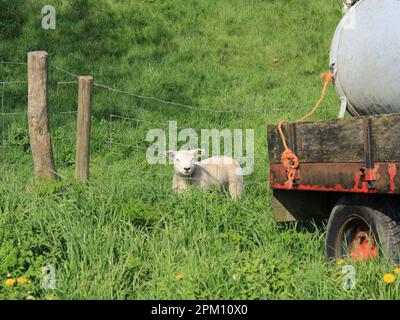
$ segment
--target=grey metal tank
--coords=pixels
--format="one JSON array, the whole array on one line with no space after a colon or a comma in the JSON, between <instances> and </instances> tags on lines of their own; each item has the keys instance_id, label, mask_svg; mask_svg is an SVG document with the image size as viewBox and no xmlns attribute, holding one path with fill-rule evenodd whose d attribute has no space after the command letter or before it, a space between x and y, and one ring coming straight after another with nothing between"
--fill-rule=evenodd
<instances>
[{"instance_id":1,"label":"grey metal tank","mask_svg":"<svg viewBox=\"0 0 400 320\"><path fill-rule=\"evenodd\" d=\"M347 11L336 30L332 43L330 58L330 67L335 77L335 89L337 94L342 101L342 107L347 104L347 110L354 115L368 115L400 113L400 0L359 0Z\"/></svg>"}]
</instances>

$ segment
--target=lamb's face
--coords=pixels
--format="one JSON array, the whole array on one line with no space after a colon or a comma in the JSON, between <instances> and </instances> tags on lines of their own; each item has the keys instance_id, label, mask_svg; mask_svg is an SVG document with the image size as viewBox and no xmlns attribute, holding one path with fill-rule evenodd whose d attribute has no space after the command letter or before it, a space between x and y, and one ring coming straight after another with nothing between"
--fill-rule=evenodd
<instances>
[{"instance_id":1,"label":"lamb's face","mask_svg":"<svg viewBox=\"0 0 400 320\"><path fill-rule=\"evenodd\" d=\"M200 151L201 150L186 150L182 151L176 151L178 152L169 151L168 150L167 155L173 158L174 169L176 173L180 174L184 176L189 176L193 173L195 166L196 157L197 157Z\"/></svg>"},{"instance_id":2,"label":"lamb's face","mask_svg":"<svg viewBox=\"0 0 400 320\"><path fill-rule=\"evenodd\" d=\"M186 176L190 176L192 174L194 167L195 160L195 156L193 153L189 152L184 152L180 151L182 152L177 152L174 157L174 168L176 172Z\"/></svg>"}]
</instances>

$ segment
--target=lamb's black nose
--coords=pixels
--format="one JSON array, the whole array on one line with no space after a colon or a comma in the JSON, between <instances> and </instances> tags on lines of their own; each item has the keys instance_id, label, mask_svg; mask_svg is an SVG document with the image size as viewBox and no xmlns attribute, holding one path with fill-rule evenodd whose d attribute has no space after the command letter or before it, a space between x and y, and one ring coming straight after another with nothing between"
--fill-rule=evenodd
<instances>
[{"instance_id":1,"label":"lamb's black nose","mask_svg":"<svg viewBox=\"0 0 400 320\"><path fill-rule=\"evenodd\" d=\"M185 171L189 171L190 169L190 167L185 167L184 169Z\"/></svg>"}]
</instances>

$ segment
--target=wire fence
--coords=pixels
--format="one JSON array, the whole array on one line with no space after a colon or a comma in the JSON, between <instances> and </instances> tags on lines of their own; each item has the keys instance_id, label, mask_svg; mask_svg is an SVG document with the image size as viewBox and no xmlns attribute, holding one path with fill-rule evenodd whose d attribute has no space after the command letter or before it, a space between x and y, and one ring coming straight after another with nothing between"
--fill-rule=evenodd
<instances>
[{"instance_id":1,"label":"wire fence","mask_svg":"<svg viewBox=\"0 0 400 320\"><path fill-rule=\"evenodd\" d=\"M95 151L90 163L97 168L126 170L131 174L139 175L153 179L158 178L164 181L172 176L172 170L159 169L154 171L151 166L145 162L149 144L145 139L146 129L155 128L168 128L170 119L156 117L155 121L143 117L133 116L131 112L141 110L135 103L128 114L124 114L127 108L118 108L114 102L112 107L108 106L108 113L104 113L105 105L93 104L93 109L98 111L102 110L101 119L96 119L92 127L91 148ZM27 129L27 112L23 110L23 106L6 111L6 103L7 89L12 86L25 86L25 101L28 84L26 80L12 80L0 79L1 99L1 145L2 149L11 148L22 148L29 149L29 141ZM76 106L62 111L51 110L52 142L55 161L58 168L72 168L75 163L75 118L77 113ZM120 95L146 101L201 113L224 114L258 114L267 122L272 120L270 116L283 111L287 113L288 109L276 107L256 108L219 108L212 106L206 106L192 105L116 88L110 85L93 82L94 87L114 95ZM256 155L251 155L245 160L252 161L257 167L257 179L253 176L246 177L246 185L256 185L266 187L268 183L267 157L267 148L266 143L261 152ZM56 66L49 66L50 69L69 78L53 81L56 87L56 96L59 97L64 94L60 92L71 85L76 95L79 76L63 68ZM32 168L32 163L28 151L26 157L20 158L17 152L14 157L8 157L3 151L2 161L3 167L23 167ZM28 65L24 62L4 61L1 58L0 65ZM200 131L208 128L196 128L189 126L175 126L178 130L189 129ZM128 162L133 152L139 165ZM296 108L296 113L306 113L310 108ZM216 123L209 123L213 128ZM263 128L264 135L266 136L265 128Z\"/></svg>"}]
</instances>

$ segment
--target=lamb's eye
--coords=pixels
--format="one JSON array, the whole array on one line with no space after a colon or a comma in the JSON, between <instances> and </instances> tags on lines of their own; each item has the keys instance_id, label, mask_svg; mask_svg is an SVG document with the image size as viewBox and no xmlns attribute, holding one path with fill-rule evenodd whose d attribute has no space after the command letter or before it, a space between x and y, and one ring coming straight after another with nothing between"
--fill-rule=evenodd
<instances>
[{"instance_id":1,"label":"lamb's eye","mask_svg":"<svg viewBox=\"0 0 400 320\"><path fill-rule=\"evenodd\" d=\"M178 159L175 160L178 162L180 162L180 160Z\"/></svg>"}]
</instances>

